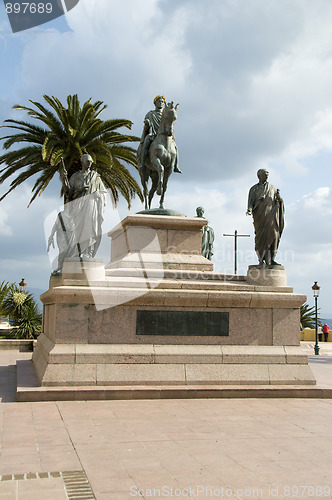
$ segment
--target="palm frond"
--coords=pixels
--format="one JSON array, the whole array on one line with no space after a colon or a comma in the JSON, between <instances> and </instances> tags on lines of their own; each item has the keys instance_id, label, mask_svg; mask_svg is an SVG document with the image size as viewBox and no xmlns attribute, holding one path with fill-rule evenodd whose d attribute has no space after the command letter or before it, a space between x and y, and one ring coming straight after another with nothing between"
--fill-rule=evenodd
<instances>
[{"instance_id":1,"label":"palm frond","mask_svg":"<svg viewBox=\"0 0 332 500\"><path fill-rule=\"evenodd\" d=\"M316 320L315 313L315 306L310 307L308 303L304 303L300 308L300 317L301 329L308 328L314 329L315 327ZM321 318L319 317L317 318L318 324L321 324ZM319 309L319 307L317 311L321 310Z\"/></svg>"},{"instance_id":2,"label":"palm frond","mask_svg":"<svg viewBox=\"0 0 332 500\"><path fill-rule=\"evenodd\" d=\"M37 176L32 189L33 195L29 204L44 191L57 171L61 175L61 158L64 158L69 178L79 167L79 160L82 154L86 152L90 154L96 163L95 167L101 175L111 194L112 202L116 205L120 194L124 196L129 206L132 198L137 195L142 199L141 189L125 165L137 168L136 150L128 146L128 143L138 142L140 138L126 134L121 134L117 129L122 128L131 129L132 121L125 119L109 119L105 121L100 119L100 114L106 109L106 105L101 101L92 102L91 98L81 105L78 95L68 95L65 107L57 97L44 95L45 104L30 100L32 107L15 104L14 109L20 111L25 111L32 121L8 119L4 123L3 127L12 130L13 134L4 136L4 148L7 152L0 157L0 165L4 165L0 171L0 184L12 176L16 176L11 183L8 191L3 195L1 199L5 197L21 184L30 178ZM17 147L27 143L31 145Z\"/></svg>"}]
</instances>

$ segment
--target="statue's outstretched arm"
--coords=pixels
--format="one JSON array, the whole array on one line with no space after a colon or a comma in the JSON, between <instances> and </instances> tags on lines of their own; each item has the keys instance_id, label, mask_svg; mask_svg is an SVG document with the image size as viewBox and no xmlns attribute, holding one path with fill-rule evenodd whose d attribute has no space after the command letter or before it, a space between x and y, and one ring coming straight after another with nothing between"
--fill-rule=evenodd
<instances>
[{"instance_id":1,"label":"statue's outstretched arm","mask_svg":"<svg viewBox=\"0 0 332 500\"><path fill-rule=\"evenodd\" d=\"M51 233L48 239L47 253L48 252L49 252L51 245L55 248L54 241L54 235L56 231L57 227L56 222L55 222L52 229Z\"/></svg>"}]
</instances>

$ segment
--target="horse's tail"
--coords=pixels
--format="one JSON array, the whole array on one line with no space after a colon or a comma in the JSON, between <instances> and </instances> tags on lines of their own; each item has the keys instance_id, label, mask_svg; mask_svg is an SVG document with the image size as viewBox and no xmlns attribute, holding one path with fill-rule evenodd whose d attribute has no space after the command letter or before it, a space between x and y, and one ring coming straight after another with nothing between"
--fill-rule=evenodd
<instances>
[{"instance_id":1,"label":"horse's tail","mask_svg":"<svg viewBox=\"0 0 332 500\"><path fill-rule=\"evenodd\" d=\"M175 150L176 148L176 154L174 166L173 171L178 168L178 164L179 158L177 146L176 145L174 140Z\"/></svg>"}]
</instances>

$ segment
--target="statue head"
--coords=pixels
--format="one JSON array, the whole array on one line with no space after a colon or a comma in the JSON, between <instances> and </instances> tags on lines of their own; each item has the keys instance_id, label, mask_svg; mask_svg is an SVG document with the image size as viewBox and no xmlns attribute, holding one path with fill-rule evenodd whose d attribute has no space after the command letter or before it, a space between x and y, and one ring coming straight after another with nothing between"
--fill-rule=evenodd
<instances>
[{"instance_id":1,"label":"statue head","mask_svg":"<svg viewBox=\"0 0 332 500\"><path fill-rule=\"evenodd\" d=\"M165 97L163 95L159 95L155 97L153 102L156 107L156 108L161 109L164 105L166 101Z\"/></svg>"},{"instance_id":2,"label":"statue head","mask_svg":"<svg viewBox=\"0 0 332 500\"><path fill-rule=\"evenodd\" d=\"M81 157L81 162L83 170L85 170L89 168L93 163L93 161L92 157L88 154L83 154Z\"/></svg>"},{"instance_id":3,"label":"statue head","mask_svg":"<svg viewBox=\"0 0 332 500\"><path fill-rule=\"evenodd\" d=\"M201 217L202 218L204 214L204 208L200 206L196 208L196 211L197 217Z\"/></svg>"},{"instance_id":4,"label":"statue head","mask_svg":"<svg viewBox=\"0 0 332 500\"><path fill-rule=\"evenodd\" d=\"M267 169L259 169L257 172L257 176L260 182L263 183L268 180L269 173Z\"/></svg>"}]
</instances>

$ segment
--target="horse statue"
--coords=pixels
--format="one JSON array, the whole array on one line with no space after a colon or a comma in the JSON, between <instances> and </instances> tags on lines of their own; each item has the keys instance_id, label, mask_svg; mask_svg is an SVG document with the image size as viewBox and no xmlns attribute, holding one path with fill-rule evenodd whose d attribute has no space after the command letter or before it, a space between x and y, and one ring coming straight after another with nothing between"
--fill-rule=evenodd
<instances>
[{"instance_id":1,"label":"horse statue","mask_svg":"<svg viewBox=\"0 0 332 500\"><path fill-rule=\"evenodd\" d=\"M160 196L160 201L159 208L164 210L164 198L167 188L168 180L171 174L177 166L178 160L178 153L174 138L174 123L177 117L177 109L179 104L174 105L173 101L164 105L158 132L151 144L143 167L139 169L143 191L145 207L146 210L150 208L152 199L155 193ZM150 192L148 189L148 181L150 177L152 182Z\"/></svg>"}]
</instances>

